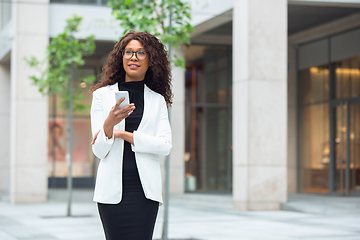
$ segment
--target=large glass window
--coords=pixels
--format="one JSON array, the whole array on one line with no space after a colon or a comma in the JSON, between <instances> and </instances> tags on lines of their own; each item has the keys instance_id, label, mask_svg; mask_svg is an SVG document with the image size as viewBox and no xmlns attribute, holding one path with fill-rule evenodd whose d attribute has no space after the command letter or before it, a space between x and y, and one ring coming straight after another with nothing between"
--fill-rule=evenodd
<instances>
[{"instance_id":1,"label":"large glass window","mask_svg":"<svg viewBox=\"0 0 360 240\"><path fill-rule=\"evenodd\" d=\"M231 101L231 88L232 72L231 51L230 47L190 46L186 51L187 68L186 75L186 161L185 165L186 177L185 187L186 191L231 191Z\"/></svg>"},{"instance_id":2,"label":"large glass window","mask_svg":"<svg viewBox=\"0 0 360 240\"><path fill-rule=\"evenodd\" d=\"M328 175L329 153L329 103L320 104L310 105L302 108L301 115L302 115L301 120L302 124L301 139L302 139L299 154L301 161L301 170L300 174L302 182L302 191L309 192L319 192L324 193L328 192Z\"/></svg>"},{"instance_id":3,"label":"large glass window","mask_svg":"<svg viewBox=\"0 0 360 240\"><path fill-rule=\"evenodd\" d=\"M300 90L300 101L302 105L300 112L301 120L301 129L300 133L301 139L299 155L302 167L300 172L301 180L301 190L308 192L328 192L328 174L329 152L329 103L323 103L329 99L329 70L327 66L322 65L308 68L299 72Z\"/></svg>"},{"instance_id":4,"label":"large glass window","mask_svg":"<svg viewBox=\"0 0 360 240\"><path fill-rule=\"evenodd\" d=\"M83 68L75 71L75 78L74 92L81 91L85 97L82 103L88 107L83 111L74 111L73 116L73 166L72 168L74 177L93 177L94 175L96 159L92 153L90 143L92 138L90 129L89 107L91 103L91 95L89 92L90 86L80 82L77 79L93 74L95 75L95 68ZM68 169L66 159L68 137L67 130L68 126L67 113L61 106L60 98L56 96L51 96L49 99L49 126L48 165L48 177L66 177L68 174Z\"/></svg>"},{"instance_id":5,"label":"large glass window","mask_svg":"<svg viewBox=\"0 0 360 240\"><path fill-rule=\"evenodd\" d=\"M300 166L300 191L305 192L313 192L322 193L335 192L347 195L360 191L360 142L359 133L360 119L358 110L360 105L360 56L324 65L314 66L299 71L299 126L299 154Z\"/></svg>"},{"instance_id":6,"label":"large glass window","mask_svg":"<svg viewBox=\"0 0 360 240\"><path fill-rule=\"evenodd\" d=\"M336 98L334 101L334 132L335 138L334 143L335 147L334 151L335 151L334 157L335 161L334 172L335 192L347 195L353 193L360 193L360 131L360 78L360 56L358 57L344 60L335 64L336 80Z\"/></svg>"}]
</instances>

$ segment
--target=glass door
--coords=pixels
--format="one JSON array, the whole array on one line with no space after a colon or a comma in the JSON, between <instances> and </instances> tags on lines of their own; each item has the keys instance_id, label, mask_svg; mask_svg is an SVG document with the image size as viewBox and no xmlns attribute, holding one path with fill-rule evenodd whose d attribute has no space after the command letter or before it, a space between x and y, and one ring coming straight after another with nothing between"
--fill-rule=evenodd
<instances>
[{"instance_id":1,"label":"glass door","mask_svg":"<svg viewBox=\"0 0 360 240\"><path fill-rule=\"evenodd\" d=\"M346 158L347 139L346 135L347 131L347 105L348 104L344 103L337 106L335 112L336 112L335 119L336 117L335 124L336 124L335 131L335 170L335 180L336 192L344 194L346 190L346 167L347 163Z\"/></svg>"},{"instance_id":2,"label":"glass door","mask_svg":"<svg viewBox=\"0 0 360 240\"><path fill-rule=\"evenodd\" d=\"M186 82L186 120L185 165L185 191L190 192L196 191L203 192L230 193L232 188L231 137L231 113L231 83L232 79L231 72L231 49L226 46L202 46L198 45L188 47L185 53L187 61Z\"/></svg>"},{"instance_id":3,"label":"glass door","mask_svg":"<svg viewBox=\"0 0 360 240\"><path fill-rule=\"evenodd\" d=\"M350 115L349 128L349 152L350 150L349 157L349 177L350 193L360 193L360 103L355 103L350 105L349 111Z\"/></svg>"},{"instance_id":4,"label":"glass door","mask_svg":"<svg viewBox=\"0 0 360 240\"><path fill-rule=\"evenodd\" d=\"M360 192L360 103L351 103L347 101L336 106L335 123L335 173L334 171L335 179L336 192L348 196Z\"/></svg>"}]
</instances>

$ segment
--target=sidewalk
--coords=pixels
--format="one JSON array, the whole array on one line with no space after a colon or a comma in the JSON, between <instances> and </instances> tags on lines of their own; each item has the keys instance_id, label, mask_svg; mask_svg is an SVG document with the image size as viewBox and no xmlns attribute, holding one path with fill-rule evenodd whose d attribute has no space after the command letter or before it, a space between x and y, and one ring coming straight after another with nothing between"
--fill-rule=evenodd
<instances>
[{"instance_id":1,"label":"sidewalk","mask_svg":"<svg viewBox=\"0 0 360 240\"><path fill-rule=\"evenodd\" d=\"M291 211L269 211L247 212L236 211L232 209L232 199L230 195L186 194L171 196L169 215L169 239L224 240L295 240L299 239L316 240L324 239L337 240L360 240L360 197L345 198L339 197L329 197L309 195L291 195L288 202L281 207ZM96 204L92 202L92 191L84 190L78 190L74 191L73 217L65 217L66 209L66 192L62 190L50 190L49 195L49 202L42 204L25 204L13 205L5 201L0 202L0 240L100 240L104 239L102 227L97 213ZM161 206L154 234L154 239L161 239L163 212L164 208Z\"/></svg>"}]
</instances>

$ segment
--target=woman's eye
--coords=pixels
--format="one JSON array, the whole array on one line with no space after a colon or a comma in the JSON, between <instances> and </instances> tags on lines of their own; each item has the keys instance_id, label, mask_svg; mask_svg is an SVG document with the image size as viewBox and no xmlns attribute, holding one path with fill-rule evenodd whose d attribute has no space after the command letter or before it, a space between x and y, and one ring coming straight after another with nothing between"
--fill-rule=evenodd
<instances>
[{"instance_id":1,"label":"woman's eye","mask_svg":"<svg viewBox=\"0 0 360 240\"><path fill-rule=\"evenodd\" d=\"M125 54L130 54L131 56L132 52L131 50L127 50L126 49Z\"/></svg>"},{"instance_id":2,"label":"woman's eye","mask_svg":"<svg viewBox=\"0 0 360 240\"><path fill-rule=\"evenodd\" d=\"M143 51L139 51L138 54L141 55L145 55L145 52Z\"/></svg>"}]
</instances>

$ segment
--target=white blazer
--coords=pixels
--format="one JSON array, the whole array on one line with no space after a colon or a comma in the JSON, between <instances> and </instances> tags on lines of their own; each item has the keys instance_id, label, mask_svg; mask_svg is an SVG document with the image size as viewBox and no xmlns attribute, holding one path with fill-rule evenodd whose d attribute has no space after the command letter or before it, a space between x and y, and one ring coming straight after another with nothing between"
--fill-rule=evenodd
<instances>
[{"instance_id":1,"label":"white blazer","mask_svg":"<svg viewBox=\"0 0 360 240\"><path fill-rule=\"evenodd\" d=\"M162 203L162 187L161 172L159 160L159 155L168 155L172 147L171 131L169 122L166 102L163 96L153 91L144 84L144 107L143 116L137 130L133 132L133 140L132 151L135 152L135 157L140 179L146 198ZM112 107L116 104L115 93L118 89L118 84L102 87L93 92L93 98L91 108L91 125L93 137L100 129L100 132L95 142L92 146L93 153L101 160L98 168L93 201L102 203L115 204L120 202L122 198L122 176L124 140L120 138L107 138L104 132L103 125ZM124 130L126 118L118 124L114 126L114 130Z\"/></svg>"}]
</instances>

